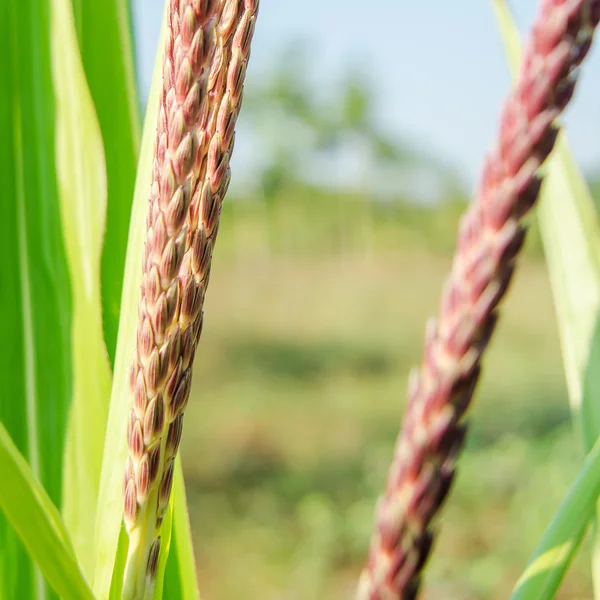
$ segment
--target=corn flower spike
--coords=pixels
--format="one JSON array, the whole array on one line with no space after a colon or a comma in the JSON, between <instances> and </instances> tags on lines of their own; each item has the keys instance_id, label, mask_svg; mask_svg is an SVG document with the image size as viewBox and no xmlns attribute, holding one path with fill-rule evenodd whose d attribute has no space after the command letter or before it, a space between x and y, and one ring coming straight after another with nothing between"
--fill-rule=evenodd
<instances>
[{"instance_id":1,"label":"corn flower spike","mask_svg":"<svg viewBox=\"0 0 600 600\"><path fill-rule=\"evenodd\" d=\"M553 123L568 103L573 93L580 63L590 48L594 29L600 19L600 0L544 0L526 47L517 84L505 103L501 116L498 142L486 159L475 199L464 215L460 224L455 257L443 290L438 320L431 319L427 327L423 359L420 368L411 373L406 413L396 445L384 495L379 500L367 564L360 578L357 595L358 600L405 600L417 597L421 573L430 551L433 538L432 519L441 506L451 486L466 430L465 415L479 375L481 358L495 326L498 304L508 288L525 233L521 220L537 199L542 181L538 170L553 148L557 133Z\"/></svg>"},{"instance_id":2,"label":"corn flower spike","mask_svg":"<svg viewBox=\"0 0 600 600\"><path fill-rule=\"evenodd\" d=\"M192 364L203 321L203 304L222 203L230 178L229 164L234 144L234 129L242 99L243 86L258 7L258 0L169 0L168 29L163 67L163 84L156 138L152 184L149 202L136 349L133 357L130 380L133 402L127 429L129 452L123 482L124 519L130 540L124 578L123 599L152 598L160 548L160 528L167 509L172 485L174 461L182 435L183 417L190 390Z\"/></svg>"}]
</instances>

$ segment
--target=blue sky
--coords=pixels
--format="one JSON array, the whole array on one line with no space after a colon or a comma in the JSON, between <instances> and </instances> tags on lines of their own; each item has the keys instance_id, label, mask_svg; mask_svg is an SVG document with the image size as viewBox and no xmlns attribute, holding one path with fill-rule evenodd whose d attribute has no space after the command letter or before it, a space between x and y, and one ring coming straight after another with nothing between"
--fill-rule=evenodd
<instances>
[{"instance_id":1,"label":"blue sky","mask_svg":"<svg viewBox=\"0 0 600 600\"><path fill-rule=\"evenodd\" d=\"M258 77L268 71L279 51L291 40L302 38L308 41L314 58L314 76L326 90L349 64L356 64L368 71L376 93L379 122L395 135L404 136L456 167L469 184L474 184L484 155L494 139L499 111L509 88L508 72L495 24L490 0L463 0L456 2L444 0L324 0L262 0L248 77ZM580 164L587 170L600 167L600 51L596 46L585 65L576 96L565 117L570 143ZM147 90L151 76L163 5L163 0L133 0L140 83L142 94ZM513 0L515 15L522 32L526 32L536 14L537 0Z\"/></svg>"}]
</instances>

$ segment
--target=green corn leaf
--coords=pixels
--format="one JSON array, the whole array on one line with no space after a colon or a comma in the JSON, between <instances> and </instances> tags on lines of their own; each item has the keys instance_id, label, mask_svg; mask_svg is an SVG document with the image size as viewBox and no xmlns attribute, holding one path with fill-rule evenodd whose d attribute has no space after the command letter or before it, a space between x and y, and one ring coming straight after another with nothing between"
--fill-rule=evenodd
<instances>
[{"instance_id":1,"label":"green corn leaf","mask_svg":"<svg viewBox=\"0 0 600 600\"><path fill-rule=\"evenodd\" d=\"M600 373L597 367L598 350L600 335L598 318L600 306L600 234L592 198L586 183L575 163L562 135L555 155L548 165L546 185L542 191L542 202L538 215L554 300L559 328L565 372L572 411L581 428L585 452L589 451L600 435Z\"/></svg>"},{"instance_id":2,"label":"green corn leaf","mask_svg":"<svg viewBox=\"0 0 600 600\"><path fill-rule=\"evenodd\" d=\"M592 197L584 178L578 169L569 149L564 133L560 133L556 146L545 167L545 180L537 213L555 305L571 409L576 424L581 433L585 451L589 452L600 435L600 373L594 365L600 364L600 324L598 320L600 305L600 231ZM494 0L494 7L513 75L519 64L521 51L519 34L504 0ZM573 556L585 529L581 524L580 535L574 529L571 544L559 562L563 565L549 581L550 591L558 585L566 567ZM596 541L593 558L595 586L598 590L600 582L600 550Z\"/></svg>"},{"instance_id":3,"label":"green corn leaf","mask_svg":"<svg viewBox=\"0 0 600 600\"><path fill-rule=\"evenodd\" d=\"M55 166L55 102L52 78L50 36L50 6L47 0L6 0L0 3L0 68L3 78L3 89L0 95L0 169L3 184L1 204L4 217L0 221L0 309L5 317L0 325L3 342L0 347L0 419L55 505L61 507L62 471L67 415L72 394L71 371L71 292L61 227ZM46 593L42 578L36 575L30 558L4 518L0 514L0 598L44 598Z\"/></svg>"},{"instance_id":4,"label":"green corn leaf","mask_svg":"<svg viewBox=\"0 0 600 600\"><path fill-rule=\"evenodd\" d=\"M66 444L62 512L84 572L91 579L93 563L95 513L108 408L111 374L103 338L100 284L100 266L106 207L106 179L102 138L80 58L70 0L52 0L52 57L56 104L56 164L59 187L59 198L65 244L70 273L73 304L73 319L71 332L73 392Z\"/></svg>"},{"instance_id":5,"label":"green corn leaf","mask_svg":"<svg viewBox=\"0 0 600 600\"><path fill-rule=\"evenodd\" d=\"M126 536L121 536L121 545L119 541L122 520L122 478L127 455L126 436L126 422L133 402L129 389L129 368L135 347L137 320L137 306L142 274L142 258L144 243L148 189L151 181L153 154L160 88L162 84L162 40L164 36L164 21L145 120L138 166L128 243L120 314L118 338L112 390L104 450L96 523L96 551L93 587L96 596L102 600L109 597L117 550L121 556L123 551L122 543Z\"/></svg>"},{"instance_id":6,"label":"green corn leaf","mask_svg":"<svg viewBox=\"0 0 600 600\"><path fill-rule=\"evenodd\" d=\"M0 508L23 542L48 582L61 597L70 600L93 600L93 595L85 580L75 557L69 538L58 511L43 488L36 480L31 469L11 439L5 427L0 423L0 473L2 473L2 486L0 486ZM15 596L1 596L5 598L24 598L18 590Z\"/></svg>"},{"instance_id":7,"label":"green corn leaf","mask_svg":"<svg viewBox=\"0 0 600 600\"><path fill-rule=\"evenodd\" d=\"M122 596L123 582L123 578L128 550L128 535L124 527L122 527L119 532L119 536L117 548L117 554L114 561L113 574L112 580L110 585L109 600L121 600Z\"/></svg>"},{"instance_id":8,"label":"green corn leaf","mask_svg":"<svg viewBox=\"0 0 600 600\"><path fill-rule=\"evenodd\" d=\"M576 165L568 146L565 135L561 132L554 150L545 167L545 179L537 212L554 299L570 402L573 413L578 416L583 431L585 451L589 452L600 432L600 405L597 401L600 396L600 370L589 368L593 349L600 341L597 333L600 304L600 231L592 197L586 182ZM494 5L512 72L516 74L521 54L519 35L504 0L494 0Z\"/></svg>"},{"instance_id":9,"label":"green corn leaf","mask_svg":"<svg viewBox=\"0 0 600 600\"><path fill-rule=\"evenodd\" d=\"M579 545L596 510L596 501L600 493L600 442L597 442L587 457L577 478L559 508L528 565L512 593L511 600L542 600L554 598L559 585Z\"/></svg>"},{"instance_id":10,"label":"green corn leaf","mask_svg":"<svg viewBox=\"0 0 600 600\"><path fill-rule=\"evenodd\" d=\"M167 562L170 556L173 528L173 518L174 496L172 494L169 500L169 506L162 525L160 534L161 540L161 548L154 592L152 596L152 600L162 600L164 596L165 573ZM179 598L181 596L173 596L171 592L166 597L175 597Z\"/></svg>"},{"instance_id":11,"label":"green corn leaf","mask_svg":"<svg viewBox=\"0 0 600 600\"><path fill-rule=\"evenodd\" d=\"M80 49L84 70L99 120L106 155L107 187L108 201L101 271L104 335L111 363L114 363L127 240L141 133L139 107L135 77L129 0L72 0Z\"/></svg>"},{"instance_id":12,"label":"green corn leaf","mask_svg":"<svg viewBox=\"0 0 600 600\"><path fill-rule=\"evenodd\" d=\"M166 569L164 586L168 593L168 597L177 598L183 600L199 600L195 563L186 498L185 486L180 456L176 460L173 485L173 502L174 506L173 527L173 546L169 555Z\"/></svg>"}]
</instances>

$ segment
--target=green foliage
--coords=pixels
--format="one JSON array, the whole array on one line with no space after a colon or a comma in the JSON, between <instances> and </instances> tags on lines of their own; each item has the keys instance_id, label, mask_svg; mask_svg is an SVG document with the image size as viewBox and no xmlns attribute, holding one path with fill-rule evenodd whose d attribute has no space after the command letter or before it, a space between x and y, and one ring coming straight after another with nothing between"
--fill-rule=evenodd
<instances>
[{"instance_id":1,"label":"green foliage","mask_svg":"<svg viewBox=\"0 0 600 600\"><path fill-rule=\"evenodd\" d=\"M577 550L595 512L597 500L600 495L600 443L597 443L584 462L579 474L545 533L531 560L516 585L510 600L538 600L554 598L567 569Z\"/></svg>"},{"instance_id":2,"label":"green foliage","mask_svg":"<svg viewBox=\"0 0 600 600\"><path fill-rule=\"evenodd\" d=\"M30 554L34 559L48 582L61 597L76 600L93 600L93 596L81 572L67 533L57 510L44 489L35 478L29 466L12 441L4 426L0 422L0 471L2 475L2 494L0 494L0 507L8 521L14 528ZM25 598L28 592L27 588L15 588L5 598ZM29 597L40 597L43 593L38 589L37 596L31 590ZM3 555L9 553L4 546ZM3 571L3 579L8 575Z\"/></svg>"},{"instance_id":3,"label":"green foliage","mask_svg":"<svg viewBox=\"0 0 600 600\"><path fill-rule=\"evenodd\" d=\"M183 474L179 455L176 460L174 476L172 502L173 508L173 531L171 544L176 544L175 550L169 553L164 576L164 587L168 592L170 597L186 600L199 600L198 587L196 579L196 569L190 527Z\"/></svg>"},{"instance_id":4,"label":"green foliage","mask_svg":"<svg viewBox=\"0 0 600 600\"><path fill-rule=\"evenodd\" d=\"M129 386L129 373L130 361L135 348L137 320L137 302L142 274L142 258L146 230L137 224L145 221L148 187L152 174L153 152L159 95L162 52L158 52L155 71L146 114L135 188L122 292L118 339L108 420L104 449L99 497L99 508L96 521L96 554L93 589L98 598L109 597L113 575L114 557L126 554L127 547L122 544L128 540L126 536L119 537L122 521L122 505L121 492L124 467L116 469L114 465L125 465L127 455L126 424L131 408Z\"/></svg>"},{"instance_id":5,"label":"green foliage","mask_svg":"<svg viewBox=\"0 0 600 600\"><path fill-rule=\"evenodd\" d=\"M80 563L89 580L92 575L95 515L111 379L102 330L100 267L106 208L106 179L101 135L78 52L70 0L54 0L52 4L52 50L54 90L56 102L56 164L62 225L70 274L72 301L72 393L70 413L66 428L66 446L64 458L63 497L62 512Z\"/></svg>"},{"instance_id":6,"label":"green foliage","mask_svg":"<svg viewBox=\"0 0 600 600\"><path fill-rule=\"evenodd\" d=\"M124 266L141 132L140 125L139 105L134 69L129 0L105 0L98 2L86 0L72 0L82 62L99 121L105 152L108 202L107 206L102 259L102 314L106 344L111 364L114 364Z\"/></svg>"},{"instance_id":7,"label":"green foliage","mask_svg":"<svg viewBox=\"0 0 600 600\"><path fill-rule=\"evenodd\" d=\"M0 4L0 64L8 93L0 93L0 169L3 182L3 217L0 223L0 247L3 257L0 278L0 308L6 317L2 319L1 332L3 342L0 346L1 382L0 419L54 503L61 507L62 466L65 438L65 426L73 389L71 352L72 300L62 232L55 157L56 133L51 57L50 7L48 2L12 0ZM31 597L40 587L29 559L0 514L0 598Z\"/></svg>"},{"instance_id":8,"label":"green foliage","mask_svg":"<svg viewBox=\"0 0 600 600\"><path fill-rule=\"evenodd\" d=\"M297 39L282 50L272 73L259 85L249 85L241 118L261 147L261 187L268 201L273 204L294 185L310 183L314 169L307 165L318 164L321 159L337 155L345 150L359 150L371 181L362 183L371 187L377 183L377 173L384 167L405 171L421 167L429 170L431 176L439 177L447 188L457 184L455 173L438 159L421 149L417 149L414 141L401 138L397 140L376 118L372 84L366 71L355 68L349 71L338 85L334 98L324 98L311 76L310 61L316 58L309 55L308 45Z\"/></svg>"},{"instance_id":9,"label":"green foliage","mask_svg":"<svg viewBox=\"0 0 600 600\"><path fill-rule=\"evenodd\" d=\"M0 597L39 598L51 594L32 565L31 557L38 563L41 573L63 598L92 598L88 584L94 577L97 532L105 532L96 515L111 382L111 375L105 341L116 334L138 142L138 116L133 73L128 5L120 0L92 5L75 1L75 18L70 0L45 0L34 6L14 0L0 6L4 66L9 93L0 95L0 123L6 133L0 146L8 201L2 227L3 268L0 283L0 308L12 318L4 320L2 397L15 400L0 403L0 420L7 428L0 494L0 504L5 514L0 516ZM189 528L184 494L177 500L180 562L187 570L177 570L172 585L182 589L188 585L181 577L196 577L189 565ZM119 571L111 582L113 566L120 556L114 552L103 560L110 577L99 598L120 597ZM156 111L149 120L145 164L151 165ZM113 521L119 531L122 514L120 488L112 497ZM126 312L137 322L137 289ZM146 196L149 173L144 168L138 197ZM124 420L114 429L121 448L125 443ZM118 459L109 466L120 479L125 460ZM132 251L139 272L140 243ZM143 201L138 219L145 222ZM124 369L129 356L120 365Z\"/></svg>"},{"instance_id":10,"label":"green foliage","mask_svg":"<svg viewBox=\"0 0 600 600\"><path fill-rule=\"evenodd\" d=\"M600 230L594 205L587 183L579 171L571 155L564 133L556 141L556 147L544 170L545 177L540 204L537 214L553 292L563 351L563 358L572 411L582 429L585 451L590 452L600 432L600 415L595 398L600 394L600 377L597 370L589 368L591 351L599 342L595 339L600 301ZM495 0L495 7L507 48L512 73L516 74L520 59L520 44L518 32L503 1Z\"/></svg>"},{"instance_id":11,"label":"green foliage","mask_svg":"<svg viewBox=\"0 0 600 600\"><path fill-rule=\"evenodd\" d=\"M600 487L596 489L600 467L595 465L594 458L598 451L596 441L600 434L600 410L597 405L600 392L600 375L594 360L599 358L600 332L598 321L600 305L600 234L593 200L585 180L578 170L562 133L544 170L545 178L538 214L542 239L552 288L560 334L564 366L573 418L582 435L583 447L591 454L581 470L580 477L551 524L514 594L515 598L549 598L553 597L588 525L588 519L592 518ZM503 0L495 0L494 5L513 74L517 73L521 54L519 35ZM588 502L591 510L569 504Z\"/></svg>"}]
</instances>

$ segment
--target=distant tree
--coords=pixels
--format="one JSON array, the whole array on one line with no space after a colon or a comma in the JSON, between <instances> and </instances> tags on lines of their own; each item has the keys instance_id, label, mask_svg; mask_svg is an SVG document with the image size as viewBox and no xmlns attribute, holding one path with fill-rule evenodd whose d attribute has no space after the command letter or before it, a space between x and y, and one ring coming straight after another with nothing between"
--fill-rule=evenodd
<instances>
[{"instance_id":1,"label":"distant tree","mask_svg":"<svg viewBox=\"0 0 600 600\"><path fill-rule=\"evenodd\" d=\"M283 50L273 70L259 85L248 89L246 96L246 123L261 150L261 186L268 203L274 202L283 188L304 183L331 183L332 172L328 171L324 174L322 167L353 154L361 169L352 169L352 176L334 183L359 185L371 193L378 193L373 187L374 182L392 181L387 187L393 189L396 181L409 178L416 172L425 172L431 180L437 180L450 197L463 187L454 170L442 164L439 158L425 152L409 140L392 133L378 122L372 84L364 69L350 67L332 96L328 97L319 92L322 86L311 78L310 66L318 58L310 55L310 46L302 40L296 40Z\"/></svg>"}]
</instances>

